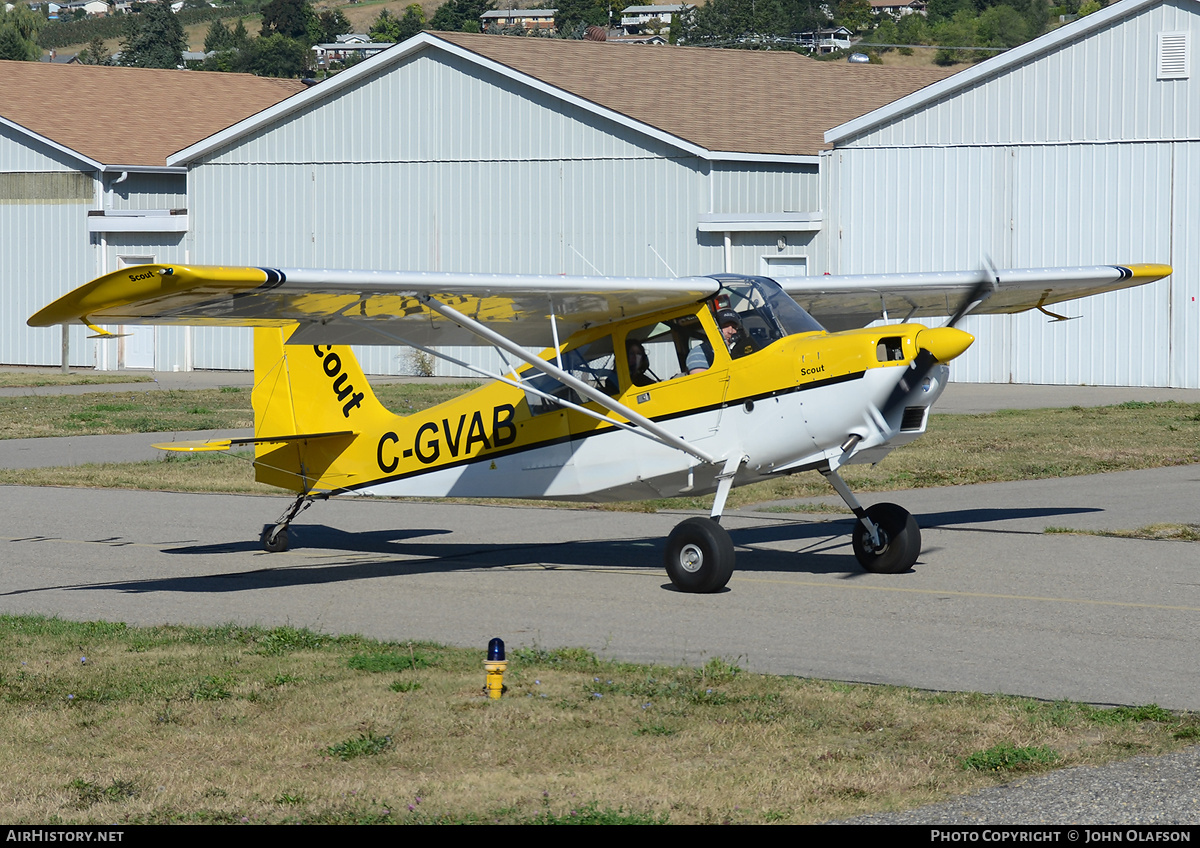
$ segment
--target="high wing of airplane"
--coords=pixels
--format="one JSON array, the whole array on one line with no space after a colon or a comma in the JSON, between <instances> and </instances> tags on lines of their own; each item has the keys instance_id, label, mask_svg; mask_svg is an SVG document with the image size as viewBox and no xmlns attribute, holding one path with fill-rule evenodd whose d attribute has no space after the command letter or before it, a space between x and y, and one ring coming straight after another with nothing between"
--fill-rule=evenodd
<instances>
[{"instance_id":1,"label":"high wing of airplane","mask_svg":"<svg viewBox=\"0 0 1200 848\"><path fill-rule=\"evenodd\" d=\"M863 508L838 473L843 464L873 462L925 432L929 410L946 385L949 362L968 348L974 338L954 325L969 311L1016 311L1157 280L1172 272L1167 265L1141 265L786 280L785 288L767 278L727 274L669 279L314 270L156 264L123 268L72 291L28 319L31 326L121 324L183 324L255 326L254 436L248 438L163 444L168 450L220 450L254 444L256 479L296 493L288 510L261 534L265 551L286 550L291 520L316 500L356 491L391 496L439 496L608 501L716 493L710 516L688 518L668 536L664 561L670 580L683 592L713 592L725 587L736 565L733 543L719 522L732 487L810 469L822 473L858 518L851 540L860 565L880 574L907 571L921 553L920 531L910 513L892 503ZM407 345L479 372L492 382L439 406L401 417L378 402L349 344ZM455 359L437 348L468 344L494 346L506 363L503 373L490 373ZM951 315L941 328L908 322L914 315ZM904 308L903 323L865 326ZM829 331L818 319L850 329Z\"/></svg>"}]
</instances>

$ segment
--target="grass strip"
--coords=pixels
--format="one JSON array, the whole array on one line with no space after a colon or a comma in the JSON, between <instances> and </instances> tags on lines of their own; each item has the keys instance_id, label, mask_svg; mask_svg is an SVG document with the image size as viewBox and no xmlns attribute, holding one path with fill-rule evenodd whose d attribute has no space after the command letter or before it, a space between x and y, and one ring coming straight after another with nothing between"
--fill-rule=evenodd
<instances>
[{"instance_id":1,"label":"grass strip","mask_svg":"<svg viewBox=\"0 0 1200 848\"><path fill-rule=\"evenodd\" d=\"M1200 463L1200 404L1136 402L1107 407L1023 410L974 415L942 415L932 417L925 437L895 451L876 466L851 465L843 469L844 479L856 492L889 491L935 486L1059 477ZM0 471L0 484L85 486L200 492L204 491L256 493L279 492L254 482L248 454L175 456L156 462ZM730 494L729 505L734 508L760 503L831 495L828 485L818 474L800 474L738 488ZM391 408L416 411L463 390L458 386L395 384L387 387ZM661 499L601 508L652 511L660 509L708 509L712 497ZM822 506L800 505L802 511L822 510Z\"/></svg>"},{"instance_id":2,"label":"grass strip","mask_svg":"<svg viewBox=\"0 0 1200 848\"><path fill-rule=\"evenodd\" d=\"M34 388L48 386L122 384L151 382L153 377L143 374L139 375L122 372L118 374L97 372L72 372L67 374L18 370L14 371L0 370L0 388Z\"/></svg>"},{"instance_id":3,"label":"grass strip","mask_svg":"<svg viewBox=\"0 0 1200 848\"><path fill-rule=\"evenodd\" d=\"M288 627L149 627L26 616L0 616L0 720L0 813L9 823L722 823L815 822L922 805L1032 772L1176 750L1200 737L1200 718L1151 705L1105 710L1077 703L851 684L749 673L729 659L713 657L700 669L612 662L581 649L510 648L505 697L495 702L483 696L485 652L421 643L384 642Z\"/></svg>"},{"instance_id":4,"label":"grass strip","mask_svg":"<svg viewBox=\"0 0 1200 848\"><path fill-rule=\"evenodd\" d=\"M1089 535L1095 536L1149 540L1176 541L1184 541L1191 542L1200 541L1200 525L1190 524L1159 523L1132 530L1093 530L1051 526L1045 528L1044 533L1051 534Z\"/></svg>"}]
</instances>

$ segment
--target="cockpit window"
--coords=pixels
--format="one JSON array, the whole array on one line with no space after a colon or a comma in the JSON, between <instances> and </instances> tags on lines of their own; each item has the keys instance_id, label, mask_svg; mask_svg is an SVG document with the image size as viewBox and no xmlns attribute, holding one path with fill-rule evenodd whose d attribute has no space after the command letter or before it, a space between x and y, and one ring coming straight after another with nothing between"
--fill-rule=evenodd
<instances>
[{"instance_id":1,"label":"cockpit window","mask_svg":"<svg viewBox=\"0 0 1200 848\"><path fill-rule=\"evenodd\" d=\"M735 358L764 348L788 335L822 330L821 325L793 300L771 279L755 277L721 277L722 287L718 295L708 301L719 326L723 323L738 325L736 339L728 342L731 355Z\"/></svg>"},{"instance_id":2,"label":"cockpit window","mask_svg":"<svg viewBox=\"0 0 1200 848\"><path fill-rule=\"evenodd\" d=\"M562 368L578 380L610 396L619 395L619 390L612 336L606 336L582 347L563 352L561 356ZM552 398L560 398L577 405L588 401L575 391L548 374L541 373L531 367L521 372L521 380L543 393L525 392L532 415L538 415L561 407Z\"/></svg>"}]
</instances>

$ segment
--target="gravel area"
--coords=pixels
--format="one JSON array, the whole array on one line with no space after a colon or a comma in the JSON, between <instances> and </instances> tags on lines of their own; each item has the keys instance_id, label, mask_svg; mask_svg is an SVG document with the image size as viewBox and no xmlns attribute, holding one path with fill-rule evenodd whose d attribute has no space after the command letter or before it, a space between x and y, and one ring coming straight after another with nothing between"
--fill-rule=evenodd
<instances>
[{"instance_id":1,"label":"gravel area","mask_svg":"<svg viewBox=\"0 0 1200 848\"><path fill-rule=\"evenodd\" d=\"M869 815L847 820L839 824L933 824L1002 825L1064 824L1095 825L1200 824L1200 747L1195 747L1160 757L1143 757L1099 767L1075 767L1006 784L946 802L899 813Z\"/></svg>"}]
</instances>

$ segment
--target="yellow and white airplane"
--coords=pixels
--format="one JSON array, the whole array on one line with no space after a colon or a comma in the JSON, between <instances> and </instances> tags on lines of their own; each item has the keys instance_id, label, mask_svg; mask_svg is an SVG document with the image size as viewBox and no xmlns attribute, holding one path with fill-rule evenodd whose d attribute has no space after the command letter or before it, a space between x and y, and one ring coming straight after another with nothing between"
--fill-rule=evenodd
<instances>
[{"instance_id":1,"label":"yellow and white airplane","mask_svg":"<svg viewBox=\"0 0 1200 848\"><path fill-rule=\"evenodd\" d=\"M357 491L389 496L438 496L610 501L716 493L710 517L690 517L675 528L666 543L665 564L670 580L683 592L713 592L725 587L736 564L733 543L719 522L731 487L811 469L822 473L859 519L851 538L857 560L870 572L908 571L921 552L920 532L911 514L893 503L862 507L838 474L846 463L872 463L925 432L929 409L945 387L949 362L968 348L974 337L954 326L967 311L1014 312L1046 305L1150 282L1172 273L1167 265L1146 265L789 279L785 282L729 274L669 279L382 272L167 265L131 266L98 278L50 304L29 319L29 324L179 324L255 326L254 437L159 446L176 450L221 450L253 443L257 480L297 493L289 509L261 537L266 551L286 550L290 521L315 500ZM349 344L398 344L450 359L434 348L472 344L494 346L507 366L482 387L418 414L396 415L379 404ZM909 320L924 315L952 315L945 327L926 327ZM889 313L906 313L901 323L863 327Z\"/></svg>"}]
</instances>

